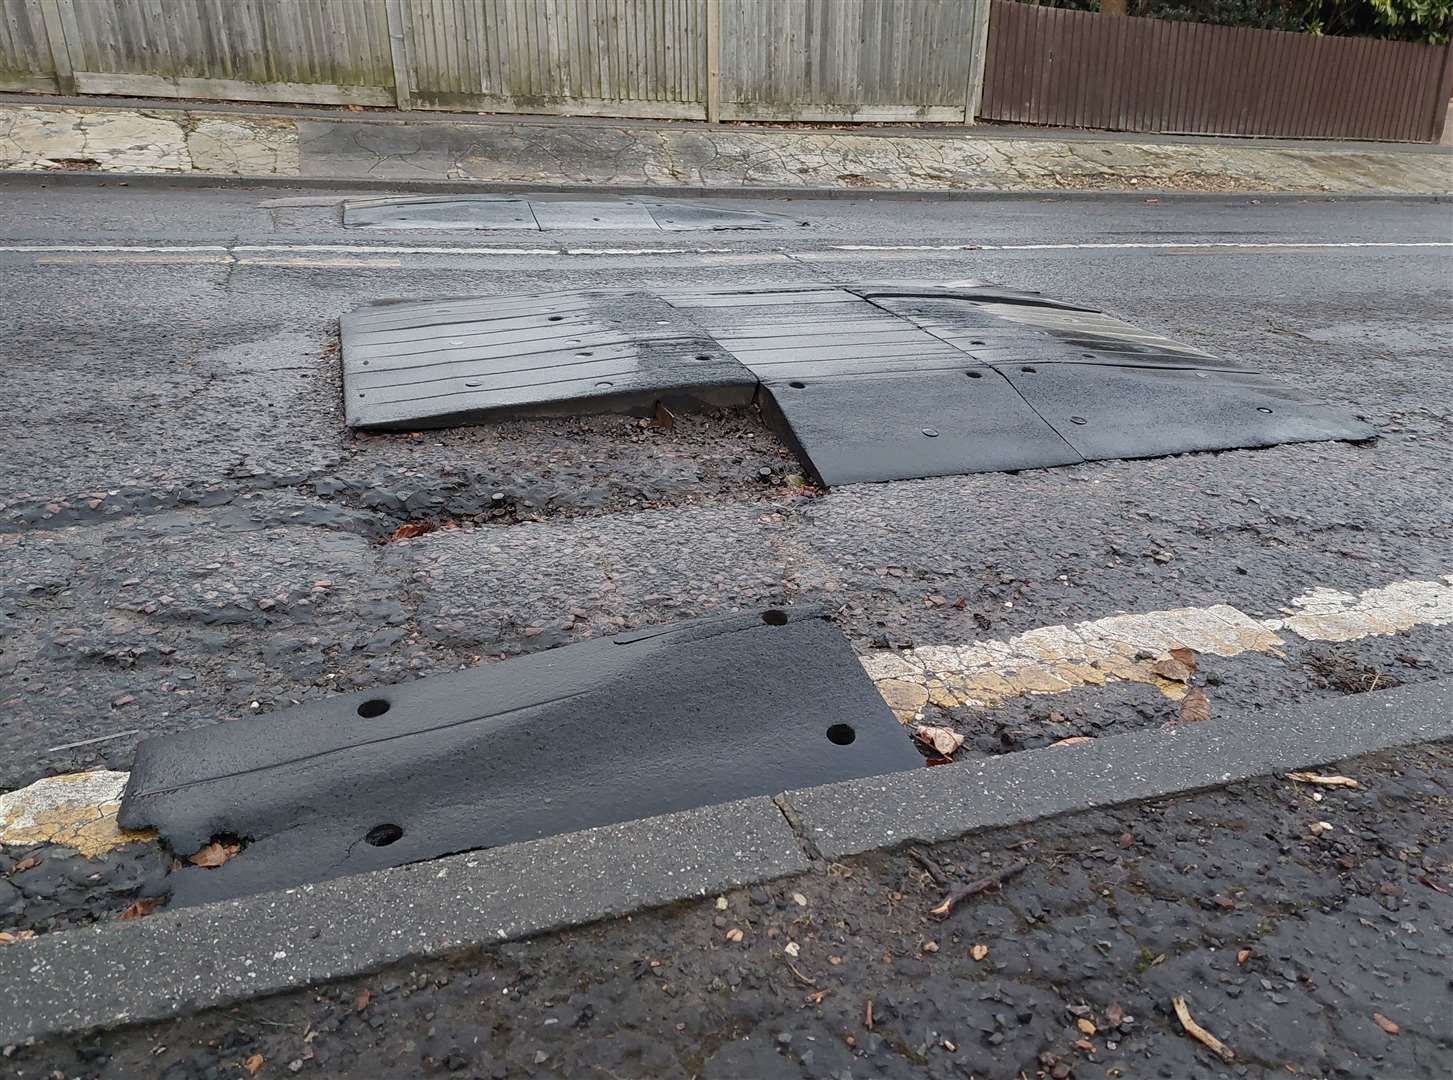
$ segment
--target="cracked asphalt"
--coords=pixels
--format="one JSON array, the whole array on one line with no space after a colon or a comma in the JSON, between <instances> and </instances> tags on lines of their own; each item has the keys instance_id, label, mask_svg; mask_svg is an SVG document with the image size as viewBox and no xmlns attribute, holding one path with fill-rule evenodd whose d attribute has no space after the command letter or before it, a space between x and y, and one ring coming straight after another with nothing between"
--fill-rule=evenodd
<instances>
[{"instance_id":1,"label":"cracked asphalt","mask_svg":"<svg viewBox=\"0 0 1453 1080\"><path fill-rule=\"evenodd\" d=\"M344 232L335 205L259 206L284 197L330 199L337 189L4 180L0 243L0 256L0 296L7 318L6 462L0 490L0 791L87 767L127 768L139 738L560 645L602 633L739 608L824 603L857 651L992 638L1121 612L1228 603L1261 618L1320 585L1350 590L1447 575L1453 528L1453 370L1448 366L1450 247L1315 247L1452 241L1453 217L1440 201L1181 197L711 199L720 205L790 214L811 224L782 232L516 235ZM751 411L682 416L668 431L623 416L535 420L414 435L351 435L342 424L335 320L342 311L376 300L598 286L710 286L885 279L986 280L1088 304L1259 368L1367 417L1382 433L1373 444L1313 444L816 491L802 483L798 463ZM718 1075L1000 1075L920 1050L916 1024L977 1047L947 1019L961 991L926 965L890 1007L902 1047L865 1060L843 1043L802 1065L807 1028L771 1028L780 962L762 954L719 978L762 991L717 1041L759 1033L737 1065L681 1012L701 1054L677 1054L675 1028L638 1002L620 1022L639 1056L598 1062L604 1075ZM1214 660L1208 690L1217 716L1453 672L1453 630L1423 626L1392 635ZM980 754L1164 722L1174 705L1140 684L1118 684L944 714ZM480 1052L451 1018L441 1039L392 1020L375 1035L400 1052L399 1076L453 1064L485 1076L586 1075L558 1046L537 1062L518 1021L495 1017L476 1035L521 1049ZM66 890L87 868L75 866L5 913L3 926L55 927L109 917L158 884L149 857L122 849L101 890ZM1051 1075L1065 1051L1058 1009L1082 999L1107 1008L1125 965L1099 974L1105 993L1026 981L998 1011L1036 1018L995 1060ZM1388 812L1389 850L1424 843L1446 864L1447 756L1422 750L1375 767L1424 770L1420 815ZM1221 1075L1165 1021L1164 998L1122 1006L1158 1031L1147 1052L1177 1075ZM475 980L568 979L559 955L540 942L486 954ZM683 912L600 929L600 964L611 948L659 959ZM1449 1032L1433 1025L1390 1043L1399 1076L1432 1075L1449 1062ZM51 1049L25 1058L23 1075L155 1075L120 1049L105 1066ZM1378 1035L1357 1030L1356 1062L1339 1034L1303 1063L1312 1075L1355 1075ZM176 1076L237 1075L243 1042L220 1035ZM1443 897L1427 888L1406 914L1426 943L1450 928ZM1381 977L1372 936L1336 975L1364 997ZM1161 840L1162 845L1211 845L1225 874L1248 874L1214 828ZM873 858L849 888L906 874L898 855ZM1068 963L1096 930L1046 942L1043 963ZM1047 244L1038 250L860 250L949 244ZM370 1065L345 1056L298 1067L361 1076ZM849 936L898 933L896 919L865 919ZM1186 804L1232 814L1233 795L1205 795ZM1264 977L1295 990L1295 965L1280 960ZM1259 805L1272 816L1287 796L1268 780ZM1244 1065L1256 1076L1296 1042L1285 1045ZM972 848L975 838L941 857L968 870ZM1345 943L1350 924L1333 920L1318 940ZM339 1028L373 1021L339 1006ZM433 531L386 543L411 521ZM1122 819L1081 823L1119 836ZM311 1023L300 997L286 1023ZM533 1000L568 998L562 981ZM1171 242L1164 248L1076 247Z\"/></svg>"}]
</instances>

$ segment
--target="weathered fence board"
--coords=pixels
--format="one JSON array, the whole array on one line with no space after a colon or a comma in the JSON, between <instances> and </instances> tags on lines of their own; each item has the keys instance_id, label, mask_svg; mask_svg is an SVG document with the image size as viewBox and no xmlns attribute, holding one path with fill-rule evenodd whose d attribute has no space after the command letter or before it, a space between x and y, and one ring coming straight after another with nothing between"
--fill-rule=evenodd
<instances>
[{"instance_id":1,"label":"weathered fence board","mask_svg":"<svg viewBox=\"0 0 1453 1080\"><path fill-rule=\"evenodd\" d=\"M1131 131L1419 141L1438 141L1453 71L1448 47L1354 38L1339 38L1100 14L993 0L980 117L1000 121Z\"/></svg>"},{"instance_id":2,"label":"weathered fence board","mask_svg":"<svg viewBox=\"0 0 1453 1080\"><path fill-rule=\"evenodd\" d=\"M0 90L22 90L57 91L59 85L41 0L0 0Z\"/></svg>"},{"instance_id":3,"label":"weathered fence board","mask_svg":"<svg viewBox=\"0 0 1453 1080\"><path fill-rule=\"evenodd\" d=\"M67 27L67 42L78 92L91 93L386 105L394 105L393 71L384 5L374 0L70 0L61 6L75 24Z\"/></svg>"},{"instance_id":4,"label":"weathered fence board","mask_svg":"<svg viewBox=\"0 0 1453 1080\"><path fill-rule=\"evenodd\" d=\"M407 0L403 5L411 97L415 107L549 113L702 118L706 99L704 0Z\"/></svg>"},{"instance_id":5,"label":"weathered fence board","mask_svg":"<svg viewBox=\"0 0 1453 1080\"><path fill-rule=\"evenodd\" d=\"M887 0L721 0L721 114L724 119L965 121L971 90L982 68L982 31L988 12L987 0L916 0L912 4Z\"/></svg>"}]
</instances>

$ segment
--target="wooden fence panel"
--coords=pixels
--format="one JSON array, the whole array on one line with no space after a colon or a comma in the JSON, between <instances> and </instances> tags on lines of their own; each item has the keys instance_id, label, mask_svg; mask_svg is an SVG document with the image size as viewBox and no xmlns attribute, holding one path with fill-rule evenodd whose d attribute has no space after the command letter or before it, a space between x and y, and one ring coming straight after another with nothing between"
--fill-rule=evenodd
<instances>
[{"instance_id":1,"label":"wooden fence panel","mask_svg":"<svg viewBox=\"0 0 1453 1080\"><path fill-rule=\"evenodd\" d=\"M0 0L0 90L41 91L54 92L60 88L40 0Z\"/></svg>"},{"instance_id":2,"label":"wooden fence panel","mask_svg":"<svg viewBox=\"0 0 1453 1080\"><path fill-rule=\"evenodd\" d=\"M394 79L384 0L64 0L61 6L77 91L84 93L377 105L395 104Z\"/></svg>"},{"instance_id":3,"label":"wooden fence panel","mask_svg":"<svg viewBox=\"0 0 1453 1080\"><path fill-rule=\"evenodd\" d=\"M705 0L407 0L404 11L412 100L415 107L562 114L703 118L706 98Z\"/></svg>"},{"instance_id":4,"label":"wooden fence panel","mask_svg":"<svg viewBox=\"0 0 1453 1080\"><path fill-rule=\"evenodd\" d=\"M980 118L1002 121L1129 131L1417 141L1438 141L1453 67L1449 47L1354 38L1340 38L1100 14L992 0Z\"/></svg>"},{"instance_id":5,"label":"wooden fence panel","mask_svg":"<svg viewBox=\"0 0 1453 1080\"><path fill-rule=\"evenodd\" d=\"M982 69L984 28L988 13L988 0L915 0L910 4L887 0L721 0L721 117L727 119L814 120L897 120L964 121Z\"/></svg>"}]
</instances>

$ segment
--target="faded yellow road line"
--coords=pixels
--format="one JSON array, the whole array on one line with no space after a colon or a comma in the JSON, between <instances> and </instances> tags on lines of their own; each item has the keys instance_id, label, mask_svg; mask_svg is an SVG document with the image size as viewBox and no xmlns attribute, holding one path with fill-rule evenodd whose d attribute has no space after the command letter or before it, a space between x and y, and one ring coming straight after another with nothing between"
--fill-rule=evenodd
<instances>
[{"instance_id":1,"label":"faded yellow road line","mask_svg":"<svg viewBox=\"0 0 1453 1080\"><path fill-rule=\"evenodd\" d=\"M1453 624L1453 574L1441 580L1404 580L1356 594L1321 588L1289 601L1278 618L1259 620L1229 605L1124 614L1076 624L1041 627L1002 641L978 641L964 646L940 645L873 653L862 658L863 667L902 723L919 722L927 705L992 707L1017 696L1056 693L1119 680L1153 685L1172 700L1184 696L1186 684L1163 678L1151 668L1174 647L1226 657L1252 651L1281 656L1286 633L1308 640L1345 641L1397 632L1417 626Z\"/></svg>"}]
</instances>

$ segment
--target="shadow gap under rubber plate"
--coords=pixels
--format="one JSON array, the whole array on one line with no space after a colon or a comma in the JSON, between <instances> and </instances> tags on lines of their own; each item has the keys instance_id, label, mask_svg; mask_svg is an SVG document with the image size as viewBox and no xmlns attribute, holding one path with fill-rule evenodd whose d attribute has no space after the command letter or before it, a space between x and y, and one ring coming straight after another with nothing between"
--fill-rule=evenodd
<instances>
[{"instance_id":1,"label":"shadow gap under rubber plate","mask_svg":"<svg viewBox=\"0 0 1453 1080\"><path fill-rule=\"evenodd\" d=\"M812 610L752 612L644 629L372 691L332 697L278 712L146 740L140 745L118 818L126 827L151 828L183 859L220 835L247 838L244 850L216 869L185 866L172 875L173 907L200 903L753 796L921 767L923 762L840 633Z\"/></svg>"},{"instance_id":2,"label":"shadow gap under rubber plate","mask_svg":"<svg viewBox=\"0 0 1453 1080\"><path fill-rule=\"evenodd\" d=\"M705 290L590 290L379 305L345 314L341 320L346 421L355 428L414 430L513 416L613 412L649 414L659 400L673 408L760 405L769 422L797 453L814 481L826 486L1273 445L1287 442L1373 438L1376 430L1345 410L1323 405L1248 368L1095 311L1004 288L904 282Z\"/></svg>"}]
</instances>

